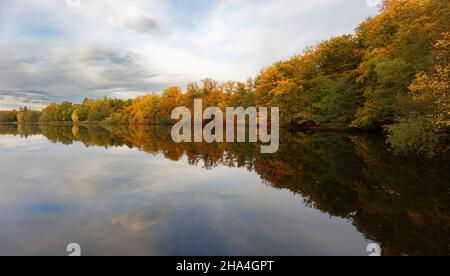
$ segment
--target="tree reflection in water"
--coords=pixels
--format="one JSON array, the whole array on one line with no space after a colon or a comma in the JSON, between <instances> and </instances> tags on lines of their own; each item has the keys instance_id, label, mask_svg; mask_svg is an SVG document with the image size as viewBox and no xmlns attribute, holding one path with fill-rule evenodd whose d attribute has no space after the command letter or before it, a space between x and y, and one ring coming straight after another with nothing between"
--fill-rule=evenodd
<instances>
[{"instance_id":1,"label":"tree reflection in water","mask_svg":"<svg viewBox=\"0 0 450 276\"><path fill-rule=\"evenodd\" d=\"M245 143L172 143L169 128L120 127L108 128L97 126L1 126L0 135L8 134L19 135L25 138L31 135L43 134L50 142L70 145L76 142L82 142L86 147L99 146L107 148L127 146L152 154L162 154L168 159L177 161L185 156L192 166L202 166L208 170L218 166L239 167L256 172L266 184L276 189L287 189L300 196L310 206L334 216L349 219L366 238L377 242L382 246L384 255L450 255L450 192L449 188L450 168L448 157L442 156L433 160L422 159L416 156L396 156L389 152L382 139L366 135L334 133L282 131L280 150L275 154L261 154L258 145Z\"/></svg>"}]
</instances>

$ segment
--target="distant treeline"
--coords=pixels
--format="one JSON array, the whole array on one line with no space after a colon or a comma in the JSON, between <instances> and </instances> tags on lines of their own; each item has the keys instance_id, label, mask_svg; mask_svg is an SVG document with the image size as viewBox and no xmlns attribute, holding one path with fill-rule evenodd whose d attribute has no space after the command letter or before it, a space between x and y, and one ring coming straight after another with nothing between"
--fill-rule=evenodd
<instances>
[{"instance_id":1,"label":"distant treeline","mask_svg":"<svg viewBox=\"0 0 450 276\"><path fill-rule=\"evenodd\" d=\"M97 100L85 99L82 104L54 103L44 109L40 118L41 123L59 122L146 125L172 124L171 113L174 107L183 106L192 107L194 99L203 98L204 107L215 106L223 108L230 106L257 106L280 107L282 124L299 126L311 124L329 128L346 129L350 128L384 132L393 148L400 152L418 152L430 155L449 149L450 125L450 61L450 1L434 0L386 0L379 15L366 20L357 28L355 34L336 37L321 43L286 61L278 62L262 71L256 78L243 83L230 82L223 84L207 79L198 84L190 84L184 93L177 87L168 88L161 94L151 94L130 100L105 99Z\"/></svg>"},{"instance_id":2,"label":"distant treeline","mask_svg":"<svg viewBox=\"0 0 450 276\"><path fill-rule=\"evenodd\" d=\"M40 120L42 112L40 111L33 110L29 110L27 107L23 107L18 110L6 111L0 111L0 124L35 124L40 122Z\"/></svg>"}]
</instances>

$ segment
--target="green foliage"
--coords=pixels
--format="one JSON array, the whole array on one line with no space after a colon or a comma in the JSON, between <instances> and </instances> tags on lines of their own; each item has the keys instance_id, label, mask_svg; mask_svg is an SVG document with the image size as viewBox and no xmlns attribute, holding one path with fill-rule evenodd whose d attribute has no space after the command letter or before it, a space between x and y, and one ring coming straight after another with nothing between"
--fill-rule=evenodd
<instances>
[{"instance_id":1,"label":"green foliage","mask_svg":"<svg viewBox=\"0 0 450 276\"><path fill-rule=\"evenodd\" d=\"M109 106L106 101L101 100L97 100L92 103L92 105L89 110L88 117L88 121L93 123L96 122L100 122L107 118L110 114L112 110Z\"/></svg>"},{"instance_id":2,"label":"green foliage","mask_svg":"<svg viewBox=\"0 0 450 276\"><path fill-rule=\"evenodd\" d=\"M72 116L72 121L76 123L80 122L84 122L88 120L88 118L90 111L90 106L86 105L87 104L82 104L82 105L75 107Z\"/></svg>"},{"instance_id":3,"label":"green foliage","mask_svg":"<svg viewBox=\"0 0 450 276\"><path fill-rule=\"evenodd\" d=\"M72 103L68 102L64 102L60 104L54 103L52 103L48 106L42 110L42 113L40 117L40 122L43 123L67 122L72 122L72 116L73 110L74 108Z\"/></svg>"},{"instance_id":4,"label":"green foliage","mask_svg":"<svg viewBox=\"0 0 450 276\"><path fill-rule=\"evenodd\" d=\"M65 101L58 106L56 117L58 122L59 121L66 122L70 122L73 110L73 104Z\"/></svg>"},{"instance_id":5,"label":"green foliage","mask_svg":"<svg viewBox=\"0 0 450 276\"><path fill-rule=\"evenodd\" d=\"M395 151L401 153L413 153L415 152L427 155L432 157L437 153L438 147L438 136L432 123L426 117L416 114L412 114L407 118L403 118L398 121L398 123L391 125L387 127L388 137L388 143L392 145Z\"/></svg>"},{"instance_id":6,"label":"green foliage","mask_svg":"<svg viewBox=\"0 0 450 276\"><path fill-rule=\"evenodd\" d=\"M323 117L322 121L327 124L334 128L344 129L349 127L354 119L356 115L358 106L360 106L363 101L363 97L359 92L356 85L346 79L342 78L336 84L335 89L332 94L328 101L328 108L326 113Z\"/></svg>"},{"instance_id":7,"label":"green foliage","mask_svg":"<svg viewBox=\"0 0 450 276\"><path fill-rule=\"evenodd\" d=\"M5 123L12 123L17 122L17 111L0 111L0 124Z\"/></svg>"},{"instance_id":8,"label":"green foliage","mask_svg":"<svg viewBox=\"0 0 450 276\"><path fill-rule=\"evenodd\" d=\"M373 129L380 128L385 125L392 123L396 115L396 105L398 97L400 97L408 94L408 87L412 80L414 75L411 67L404 60L400 59L386 60L377 63L374 71L376 75L376 83L375 87L369 88L365 94L366 100L364 106L359 109L357 113L356 118L352 125L354 127L365 129Z\"/></svg>"}]
</instances>

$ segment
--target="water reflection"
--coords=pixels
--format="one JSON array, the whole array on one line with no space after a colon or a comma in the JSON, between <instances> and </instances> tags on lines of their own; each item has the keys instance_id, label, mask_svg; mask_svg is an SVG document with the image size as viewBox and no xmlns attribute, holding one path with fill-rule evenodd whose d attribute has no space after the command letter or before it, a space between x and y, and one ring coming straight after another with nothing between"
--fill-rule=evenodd
<instances>
[{"instance_id":1,"label":"water reflection","mask_svg":"<svg viewBox=\"0 0 450 276\"><path fill-rule=\"evenodd\" d=\"M42 135L54 144L44 144L39 153L18 153L18 147L0 148L2 194L0 200L2 225L9 225L0 230L0 254L62 254L57 250L73 237L84 240L89 254L172 255L206 255L249 254L290 255L365 254L365 245L370 241L379 242L385 255L449 255L450 241L450 166L446 156L430 161L412 157L393 156L381 140L369 136L332 133L307 133L283 131L279 152L271 155L262 155L257 145L243 143L230 144L220 143L175 144L170 137L170 129L158 128L58 126L2 126L0 140L16 135L15 140L26 138L30 141ZM49 226L53 226L53 231L47 232ZM48 202L50 197L58 202Z\"/></svg>"}]
</instances>

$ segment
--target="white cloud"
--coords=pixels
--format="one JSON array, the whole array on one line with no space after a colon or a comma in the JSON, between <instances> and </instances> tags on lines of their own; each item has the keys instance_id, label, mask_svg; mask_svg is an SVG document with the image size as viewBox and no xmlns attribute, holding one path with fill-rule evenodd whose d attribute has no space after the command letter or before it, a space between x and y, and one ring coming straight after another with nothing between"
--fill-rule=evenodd
<instances>
[{"instance_id":1,"label":"white cloud","mask_svg":"<svg viewBox=\"0 0 450 276\"><path fill-rule=\"evenodd\" d=\"M151 91L160 91L170 85L183 85L210 76L220 81L243 80L254 76L263 68L278 60L287 58L324 39L350 32L364 19L378 11L367 6L366 0L213 0L209 1L193 0L181 5L179 0L82 1L81 9L68 8L63 0L40 1L36 0L3 0L0 17L0 88L4 90L36 90L45 91L61 99L79 100L85 97L115 96L130 97Z\"/></svg>"},{"instance_id":2,"label":"white cloud","mask_svg":"<svg viewBox=\"0 0 450 276\"><path fill-rule=\"evenodd\" d=\"M111 15L107 17L109 23L117 26L122 26L130 29L137 32L142 33L154 34L158 34L162 33L162 30L160 24L157 19L154 18L150 15L143 11L139 10L135 8L128 8L119 14L115 17Z\"/></svg>"}]
</instances>

